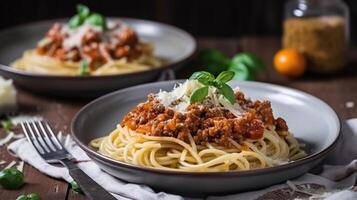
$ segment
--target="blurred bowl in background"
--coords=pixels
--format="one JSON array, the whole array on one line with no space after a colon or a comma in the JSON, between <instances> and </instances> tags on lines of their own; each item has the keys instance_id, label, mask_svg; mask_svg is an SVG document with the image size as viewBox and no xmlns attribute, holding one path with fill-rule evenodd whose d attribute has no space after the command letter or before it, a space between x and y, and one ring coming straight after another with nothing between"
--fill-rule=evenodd
<instances>
[{"instance_id":1,"label":"blurred bowl in background","mask_svg":"<svg viewBox=\"0 0 357 200\"><path fill-rule=\"evenodd\" d=\"M100 76L77 77L35 74L19 70L9 66L10 63L22 56L24 51L36 47L37 42L41 39L50 27L56 22L63 22L67 19L58 19L38 22L17 26L0 32L0 70L0 74L8 78L13 79L16 85L34 92L48 95L66 97L95 97L118 89L156 80L163 71L168 69L177 70L181 68L186 62L190 60L196 51L197 45L195 40L192 35L178 28L165 24L146 20L126 18L110 18L110 20L120 20L129 25L138 33L140 40L154 44L154 55L165 60L164 66L151 70L124 74Z\"/></svg>"}]
</instances>

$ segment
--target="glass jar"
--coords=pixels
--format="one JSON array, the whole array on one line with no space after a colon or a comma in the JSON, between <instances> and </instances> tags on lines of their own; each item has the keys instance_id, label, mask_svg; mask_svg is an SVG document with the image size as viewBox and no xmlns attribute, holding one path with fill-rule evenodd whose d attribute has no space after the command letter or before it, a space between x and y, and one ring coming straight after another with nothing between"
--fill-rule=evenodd
<instances>
[{"instance_id":1,"label":"glass jar","mask_svg":"<svg viewBox=\"0 0 357 200\"><path fill-rule=\"evenodd\" d=\"M297 50L304 54L307 60L309 70L317 72L332 72L343 68L346 62L349 39L349 13L347 5L340 0L291 0L286 3L285 8L285 15L283 31L283 39L282 43L284 48L292 48Z\"/></svg>"}]
</instances>

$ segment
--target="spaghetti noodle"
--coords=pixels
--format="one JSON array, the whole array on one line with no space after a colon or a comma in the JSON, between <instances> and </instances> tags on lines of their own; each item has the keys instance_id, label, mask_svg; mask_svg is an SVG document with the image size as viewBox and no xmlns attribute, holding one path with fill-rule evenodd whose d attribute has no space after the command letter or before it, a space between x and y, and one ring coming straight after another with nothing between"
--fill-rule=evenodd
<instances>
[{"instance_id":1,"label":"spaghetti noodle","mask_svg":"<svg viewBox=\"0 0 357 200\"><path fill-rule=\"evenodd\" d=\"M148 100L140 104L127 114L117 128L107 136L91 141L90 146L97 148L99 153L123 162L141 166L167 170L194 172L209 172L256 169L274 166L305 157L306 154L302 147L289 131L285 121L281 118L274 119L269 101L252 101L245 98L242 92L237 89L235 91L236 102L231 106L215 88L210 87L206 98L203 102L190 104L187 101L194 91L202 85L197 80L189 80L169 92L162 91L157 94L149 95ZM230 111L235 108L235 112Z\"/></svg>"},{"instance_id":2,"label":"spaghetti noodle","mask_svg":"<svg viewBox=\"0 0 357 200\"><path fill-rule=\"evenodd\" d=\"M95 139L91 142L91 146L98 148L99 152L114 159L136 165L160 169L193 172L211 172L237 170L245 170L275 166L291 160L295 160L306 156L305 152L301 150L300 145L294 137L289 133L284 139L274 131L266 129L264 133L264 137L258 140L251 140L245 141L242 145L232 140L232 147L229 148L209 143L205 145L196 145L191 136L190 143L171 137L149 136L138 133L127 128L119 126L107 137Z\"/></svg>"}]
</instances>

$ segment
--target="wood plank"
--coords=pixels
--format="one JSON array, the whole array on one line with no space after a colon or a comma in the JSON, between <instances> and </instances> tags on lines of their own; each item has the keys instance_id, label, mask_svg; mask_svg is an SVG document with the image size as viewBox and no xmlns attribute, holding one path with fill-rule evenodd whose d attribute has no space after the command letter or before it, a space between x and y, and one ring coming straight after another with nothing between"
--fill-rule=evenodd
<instances>
[{"instance_id":1,"label":"wood plank","mask_svg":"<svg viewBox=\"0 0 357 200\"><path fill-rule=\"evenodd\" d=\"M346 79L331 80L327 85L327 81L304 81L287 84L287 86L303 90L312 94L320 98L330 105L334 109L341 119L347 119L357 117L357 106L351 107L351 108L346 106L347 102L353 102L355 105L357 102L357 83L356 78L344 78Z\"/></svg>"}]
</instances>

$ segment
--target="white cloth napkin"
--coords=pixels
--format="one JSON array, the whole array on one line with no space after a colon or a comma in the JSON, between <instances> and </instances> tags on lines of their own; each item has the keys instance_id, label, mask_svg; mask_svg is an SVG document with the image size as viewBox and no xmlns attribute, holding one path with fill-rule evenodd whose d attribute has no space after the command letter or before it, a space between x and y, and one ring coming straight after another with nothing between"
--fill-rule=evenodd
<instances>
[{"instance_id":1,"label":"white cloth napkin","mask_svg":"<svg viewBox=\"0 0 357 200\"><path fill-rule=\"evenodd\" d=\"M320 199L329 199L348 200L357 199L357 193L347 189L357 181L357 118L346 121L343 125L342 132L342 137L335 150L324 163L322 173L316 175L309 173L298 178L287 182L287 184L280 184L261 190L254 191L224 196L207 197L207 199L245 199L250 200L262 198L269 193L282 189L288 189L292 195L297 191L304 194L313 194ZM79 162L78 166L93 179L113 194L119 199L127 199L119 196L129 197L135 199L143 199L147 200L156 199L170 200L189 199L193 198L185 198L178 195L170 194L162 192L157 193L147 186L127 183L117 179L102 171L73 141L68 139L64 142L67 149ZM66 180L67 182L71 182L72 178L70 177L66 168L49 165L42 159L25 138L12 142L8 147L9 152L23 160L45 174L52 177ZM308 186L312 184L317 184L325 187L325 190L314 191ZM299 185L307 184L305 190Z\"/></svg>"}]
</instances>

